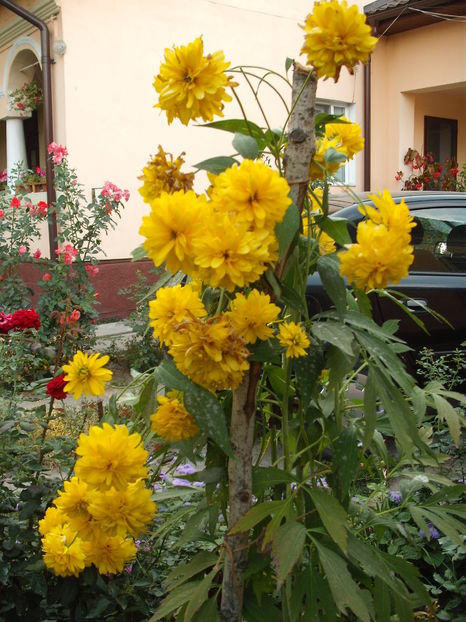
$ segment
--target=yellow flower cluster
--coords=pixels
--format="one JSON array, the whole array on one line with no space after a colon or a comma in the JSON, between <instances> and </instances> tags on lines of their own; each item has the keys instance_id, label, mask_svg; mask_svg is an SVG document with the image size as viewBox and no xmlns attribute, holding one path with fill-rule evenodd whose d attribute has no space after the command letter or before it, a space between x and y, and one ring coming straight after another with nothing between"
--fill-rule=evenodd
<instances>
[{"instance_id":1,"label":"yellow flower cluster","mask_svg":"<svg viewBox=\"0 0 466 622\"><path fill-rule=\"evenodd\" d=\"M345 165L345 160L325 162L325 155L328 149L332 148L345 156L346 160L351 160L355 154L364 149L364 139L361 135L361 129L358 124L349 122L345 117L341 117L343 123L328 123L325 127L325 135L316 143L316 152L311 163L310 172L310 180L324 179L325 175L333 175L338 171L340 167Z\"/></svg>"},{"instance_id":2,"label":"yellow flower cluster","mask_svg":"<svg viewBox=\"0 0 466 622\"><path fill-rule=\"evenodd\" d=\"M223 116L223 102L231 101L231 96L226 93L226 87L235 86L225 72L231 63L226 62L222 51L218 51L212 54L204 55L203 43L202 38L198 37L192 42L184 46L165 49L165 62L161 65L159 74L155 78L153 85L159 96L157 107L165 111L168 119L168 123L172 122L174 118L180 119L183 124L187 125L189 121L201 118L205 121L212 121L214 115Z\"/></svg>"},{"instance_id":3,"label":"yellow flower cluster","mask_svg":"<svg viewBox=\"0 0 466 622\"><path fill-rule=\"evenodd\" d=\"M150 203L152 212L143 218L140 234L147 239L142 244L157 267L165 263L171 273L181 270L186 274L213 287L220 287L232 291L237 287L243 287L255 282L278 257L278 244L275 234L275 225L283 219L290 202L288 184L279 174L261 161L244 160L240 165L235 165L212 179L213 183L209 201L204 195L198 196L192 191L180 191L170 194L164 192Z\"/></svg>"},{"instance_id":4,"label":"yellow flower cluster","mask_svg":"<svg viewBox=\"0 0 466 622\"><path fill-rule=\"evenodd\" d=\"M306 350L309 346L310 342L308 337L302 326L294 322L290 322L279 325L279 333L278 340L280 344L286 348L285 354L286 358L295 358L307 355L306 354Z\"/></svg>"},{"instance_id":5,"label":"yellow flower cluster","mask_svg":"<svg viewBox=\"0 0 466 622\"><path fill-rule=\"evenodd\" d=\"M318 229L316 236L318 239L320 255L324 255L334 253L336 250L335 242L325 231ZM321 205L322 202L323 192L321 188L315 188L312 195L309 193L310 206L309 211L313 213L317 212L319 214L323 213ZM309 234L309 220L307 214L302 214L303 235L307 238ZM311 227L317 227L314 216L311 216Z\"/></svg>"},{"instance_id":6,"label":"yellow flower cluster","mask_svg":"<svg viewBox=\"0 0 466 622\"><path fill-rule=\"evenodd\" d=\"M345 251L338 253L340 260L340 273L359 288L366 291L373 288L386 288L389 282L395 284L408 275L408 270L414 259L411 243L411 230L415 224L403 199L399 204L395 204L389 192L385 190L381 195L368 195L376 207L365 208L368 219L359 223L357 230L357 243L352 245Z\"/></svg>"},{"instance_id":7,"label":"yellow flower cluster","mask_svg":"<svg viewBox=\"0 0 466 622\"><path fill-rule=\"evenodd\" d=\"M144 480L148 477L146 462L149 454L143 449L141 436L136 433L130 434L126 426L112 426L104 422L103 427L95 426L90 428L88 435L80 434L76 452L79 456L75 468L75 476L69 481L64 481L64 490L58 491L58 495L39 524L45 565L60 576L77 576L87 566L94 565L101 574L121 572L126 564L135 557L136 547L133 539L143 532L154 516L156 505L151 499L151 491L145 488Z\"/></svg>"},{"instance_id":8,"label":"yellow flower cluster","mask_svg":"<svg viewBox=\"0 0 466 622\"><path fill-rule=\"evenodd\" d=\"M78 350L71 361L68 364L61 366L66 375L64 379L67 384L64 387L64 391L73 395L76 401L83 393L87 396L94 395L94 396L103 395L105 391L105 383L112 379L113 372L103 367L109 362L109 356L107 355L100 357L100 353L88 355Z\"/></svg>"},{"instance_id":9,"label":"yellow flower cluster","mask_svg":"<svg viewBox=\"0 0 466 622\"><path fill-rule=\"evenodd\" d=\"M356 5L348 6L346 0L325 0L321 2L315 2L313 13L307 16L303 27L305 31L305 41L300 53L307 54L307 62L314 67L318 77L331 78L336 82L339 77L341 67L345 66L352 75L353 69L359 62L366 62L376 45L377 39L370 34L371 29L366 23L364 14L360 13Z\"/></svg>"},{"instance_id":10,"label":"yellow flower cluster","mask_svg":"<svg viewBox=\"0 0 466 622\"><path fill-rule=\"evenodd\" d=\"M181 166L184 164L183 153L174 160L172 154L167 154L159 144L158 152L147 164L143 169L143 174L137 178L143 181L143 186L138 190L145 202L149 203L163 192L172 193L180 190L187 191L192 190L194 179L194 173L181 173Z\"/></svg>"},{"instance_id":11,"label":"yellow flower cluster","mask_svg":"<svg viewBox=\"0 0 466 622\"><path fill-rule=\"evenodd\" d=\"M150 417L153 431L167 441L175 441L184 440L196 435L199 433L199 429L194 419L184 406L182 393L175 390L168 392L166 396L159 396L157 399L159 406L154 414Z\"/></svg>"}]
</instances>

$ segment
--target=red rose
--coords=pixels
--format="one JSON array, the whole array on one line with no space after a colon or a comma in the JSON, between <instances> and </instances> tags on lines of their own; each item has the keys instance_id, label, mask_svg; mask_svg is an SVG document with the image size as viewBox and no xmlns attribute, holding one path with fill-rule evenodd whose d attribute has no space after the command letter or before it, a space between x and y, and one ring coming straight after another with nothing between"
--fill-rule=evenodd
<instances>
[{"instance_id":1,"label":"red rose","mask_svg":"<svg viewBox=\"0 0 466 622\"><path fill-rule=\"evenodd\" d=\"M437 171L433 173L433 177L436 179L440 178L441 174L439 171Z\"/></svg>"},{"instance_id":2,"label":"red rose","mask_svg":"<svg viewBox=\"0 0 466 622\"><path fill-rule=\"evenodd\" d=\"M456 176L458 174L459 170L458 168L451 168L449 172L452 176Z\"/></svg>"},{"instance_id":3,"label":"red rose","mask_svg":"<svg viewBox=\"0 0 466 622\"><path fill-rule=\"evenodd\" d=\"M39 316L35 311L33 307L30 309L21 309L13 313L12 318L13 326L15 331L24 330L28 328L34 328L38 329L41 324Z\"/></svg>"},{"instance_id":4,"label":"red rose","mask_svg":"<svg viewBox=\"0 0 466 622\"><path fill-rule=\"evenodd\" d=\"M430 178L429 177L425 177L424 179L424 183L428 183L430 182Z\"/></svg>"},{"instance_id":5,"label":"red rose","mask_svg":"<svg viewBox=\"0 0 466 622\"><path fill-rule=\"evenodd\" d=\"M10 207L15 208L19 208L21 204L21 200L17 197L16 196L12 198L10 203Z\"/></svg>"},{"instance_id":6,"label":"red rose","mask_svg":"<svg viewBox=\"0 0 466 622\"><path fill-rule=\"evenodd\" d=\"M67 383L64 379L66 374L61 374L47 383L46 394L56 399L61 399L59 400L65 399L68 395L64 390L64 388Z\"/></svg>"},{"instance_id":7,"label":"red rose","mask_svg":"<svg viewBox=\"0 0 466 622\"><path fill-rule=\"evenodd\" d=\"M0 312L0 334L6 334L15 327L14 326L14 325L11 314L5 314L2 312Z\"/></svg>"}]
</instances>

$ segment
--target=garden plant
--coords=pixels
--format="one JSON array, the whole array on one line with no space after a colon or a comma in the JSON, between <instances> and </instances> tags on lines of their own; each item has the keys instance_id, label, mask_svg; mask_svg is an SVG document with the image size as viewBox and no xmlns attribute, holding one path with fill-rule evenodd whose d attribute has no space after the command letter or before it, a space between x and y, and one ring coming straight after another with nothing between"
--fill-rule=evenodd
<instances>
[{"instance_id":1,"label":"garden plant","mask_svg":"<svg viewBox=\"0 0 466 622\"><path fill-rule=\"evenodd\" d=\"M379 326L372 320L372 304L377 295L399 300L387 287L405 277L414 258L410 232L415 225L404 202L395 204L387 190L374 195L352 244L347 223L328 218L329 187L336 171L364 147L359 126L342 117L315 113L316 84L368 60L376 42L357 7L335 0L317 3L303 25L306 67L287 58L284 74L254 66L230 67L222 51L206 53L202 38L168 50L154 81L158 108L167 114L168 123L202 121L205 129L232 133L233 154L217 154L194 165L196 176L206 173L210 184L204 193L194 191L194 174L183 172L184 154L174 158L161 147L143 169L141 195L150 208L139 229L144 241L135 257L148 256L161 271L149 295L148 318L161 362L135 374L134 381L79 425L65 446L50 437L56 400L100 399L112 378L107 356L79 347L56 365L54 377L46 386L52 402L41 410L42 431L34 457L23 466L24 475L11 484L11 473L20 467L9 463L9 512L2 526L8 538L2 554L15 571L13 585L21 588L21 571L29 577L28 594L48 619L223 621L401 621L418 619L462 620L461 595L465 588L459 569L464 558L464 484L447 472L451 453L460 450L463 395L429 377L421 388L407 372L400 357L408 348L396 335L396 320ZM306 296L307 276L318 270L334 308L309 318ZM17 455L22 439L22 412L10 409L1 429L14 437ZM277 97L283 106L283 127L272 127L267 113L267 97ZM71 227L62 238L75 249L90 246ZM214 120L234 98L243 117ZM259 118L253 121L237 85L248 88ZM25 560L17 549L22 537L30 539L33 554ZM54 479L39 476L54 461ZM6 620L16 619L1 602Z\"/></svg>"}]
</instances>

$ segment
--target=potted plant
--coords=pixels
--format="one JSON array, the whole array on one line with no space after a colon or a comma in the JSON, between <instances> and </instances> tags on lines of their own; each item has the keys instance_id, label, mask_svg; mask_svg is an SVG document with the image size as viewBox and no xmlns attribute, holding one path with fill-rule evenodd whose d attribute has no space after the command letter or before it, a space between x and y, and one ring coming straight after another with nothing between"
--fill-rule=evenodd
<instances>
[{"instance_id":1,"label":"potted plant","mask_svg":"<svg viewBox=\"0 0 466 622\"><path fill-rule=\"evenodd\" d=\"M4 170L0 170L0 192L2 192L6 190L7 186L7 169L2 169Z\"/></svg>"},{"instance_id":2,"label":"potted plant","mask_svg":"<svg viewBox=\"0 0 466 622\"><path fill-rule=\"evenodd\" d=\"M42 103L43 97L42 88L38 83L33 81L34 82L26 83L21 87L14 90L9 93L9 104L10 110L18 111L21 115L32 112L34 110Z\"/></svg>"},{"instance_id":3,"label":"potted plant","mask_svg":"<svg viewBox=\"0 0 466 622\"><path fill-rule=\"evenodd\" d=\"M42 169L37 165L34 170L29 169L23 172L16 185L16 189L19 191L28 192L41 192L46 190L46 171Z\"/></svg>"}]
</instances>

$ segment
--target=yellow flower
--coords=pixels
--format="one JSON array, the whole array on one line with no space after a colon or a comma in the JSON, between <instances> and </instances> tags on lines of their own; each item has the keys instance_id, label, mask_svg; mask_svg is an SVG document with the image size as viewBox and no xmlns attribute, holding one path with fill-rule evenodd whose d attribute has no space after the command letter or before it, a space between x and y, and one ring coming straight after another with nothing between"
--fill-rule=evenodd
<instances>
[{"instance_id":1,"label":"yellow flower","mask_svg":"<svg viewBox=\"0 0 466 622\"><path fill-rule=\"evenodd\" d=\"M54 507L49 507L46 512L43 519L38 522L38 530L41 535L45 535L49 532L56 527L62 527L67 521L66 517L63 514L58 508Z\"/></svg>"},{"instance_id":2,"label":"yellow flower","mask_svg":"<svg viewBox=\"0 0 466 622\"><path fill-rule=\"evenodd\" d=\"M210 194L215 208L230 215L235 221L236 217L240 222L246 222L255 229L267 228L272 230L277 223L282 221L286 211L291 202L288 183L278 172L270 168L264 162L246 159L239 165L234 165L213 179L213 186Z\"/></svg>"},{"instance_id":3,"label":"yellow flower","mask_svg":"<svg viewBox=\"0 0 466 622\"><path fill-rule=\"evenodd\" d=\"M324 255L334 253L336 250L336 245L334 240L325 232L321 231L319 238L319 249L320 255Z\"/></svg>"},{"instance_id":4,"label":"yellow flower","mask_svg":"<svg viewBox=\"0 0 466 622\"><path fill-rule=\"evenodd\" d=\"M346 156L344 151L338 138L329 139L329 138L325 136L316 143L316 151L311 162L310 171L309 175L311 180L323 179L327 175L333 175L338 171L340 167L345 165L346 159L341 161L325 161L325 155L328 149L332 148Z\"/></svg>"},{"instance_id":5,"label":"yellow flower","mask_svg":"<svg viewBox=\"0 0 466 622\"><path fill-rule=\"evenodd\" d=\"M279 325L279 333L278 340L281 345L287 348L285 354L286 358L294 358L304 356L306 353L305 349L311 344L308 337L300 325L294 322L290 322Z\"/></svg>"},{"instance_id":6,"label":"yellow flower","mask_svg":"<svg viewBox=\"0 0 466 622\"><path fill-rule=\"evenodd\" d=\"M155 338L168 345L172 342L172 333L176 328L185 318L202 317L206 315L206 310L197 292L193 290L193 286L190 284L183 286L179 284L173 287L165 287L158 290L156 295L156 299L149 302L149 317L151 320L150 325L153 329Z\"/></svg>"},{"instance_id":7,"label":"yellow flower","mask_svg":"<svg viewBox=\"0 0 466 622\"><path fill-rule=\"evenodd\" d=\"M70 481L64 481L64 491L58 491L58 496L54 501L55 506L66 516L67 522L73 530L79 532L80 537L84 537L84 533L87 529L88 525L92 518L88 510L88 500L87 496L88 488L87 484L74 476Z\"/></svg>"},{"instance_id":8,"label":"yellow flower","mask_svg":"<svg viewBox=\"0 0 466 622\"><path fill-rule=\"evenodd\" d=\"M71 530L68 526L56 526L46 533L42 541L43 556L45 564L48 568L53 569L57 576L77 576L86 567L86 556L84 551L83 542L77 535L75 531Z\"/></svg>"},{"instance_id":9,"label":"yellow flower","mask_svg":"<svg viewBox=\"0 0 466 622\"><path fill-rule=\"evenodd\" d=\"M203 321L197 319L187 320L181 325L168 351L173 358L178 369L195 382L213 392L224 389L237 387L241 383L244 374L249 368L248 358L249 352L245 346L243 341L232 328L226 317L222 315Z\"/></svg>"},{"instance_id":10,"label":"yellow flower","mask_svg":"<svg viewBox=\"0 0 466 622\"><path fill-rule=\"evenodd\" d=\"M348 6L346 0L325 0L321 2L315 2L313 12L307 16L303 27L305 31L305 38L301 53L307 54L307 62L314 67L318 77L333 78L337 82L341 68L344 65L352 75L354 66L361 62L366 62L375 47L377 39L370 34L371 28L366 24L365 16L361 13L356 5Z\"/></svg>"},{"instance_id":11,"label":"yellow flower","mask_svg":"<svg viewBox=\"0 0 466 622\"><path fill-rule=\"evenodd\" d=\"M339 252L338 256L340 260L340 274L348 278L349 282L354 283L358 288L366 291L375 288L386 288L389 282L395 284L408 275L408 270L414 259L412 246L395 230L391 230L382 224L377 225L370 221L364 221L358 224L357 233L357 243L350 246L348 250Z\"/></svg>"},{"instance_id":12,"label":"yellow flower","mask_svg":"<svg viewBox=\"0 0 466 622\"><path fill-rule=\"evenodd\" d=\"M267 325L276 320L280 312L280 308L274 304L270 302L270 296L253 289L249 294L247 298L241 293L237 294L235 298L231 301L230 310L226 314L236 333L244 339L245 343L249 343L254 344L257 339L265 340L273 335L273 329Z\"/></svg>"},{"instance_id":13,"label":"yellow flower","mask_svg":"<svg viewBox=\"0 0 466 622\"><path fill-rule=\"evenodd\" d=\"M120 573L129 562L136 557L137 548L132 538L128 539L123 536L106 536L99 534L95 537L88 541L83 542L83 546L87 561L95 565L100 574L115 574Z\"/></svg>"},{"instance_id":14,"label":"yellow flower","mask_svg":"<svg viewBox=\"0 0 466 622\"><path fill-rule=\"evenodd\" d=\"M113 372L104 368L110 358L107 355L100 357L100 353L96 353L89 356L78 349L71 362L66 365L61 366L66 375L64 379L67 383L64 388L65 392L73 394L75 401L83 394L87 396L92 395L102 395L105 391L105 383L112 379Z\"/></svg>"},{"instance_id":15,"label":"yellow flower","mask_svg":"<svg viewBox=\"0 0 466 622\"><path fill-rule=\"evenodd\" d=\"M400 203L396 204L388 190L384 190L382 194L368 196L373 201L375 208L368 206L361 207L360 211L366 214L374 224L383 224L390 230L395 232L402 237L405 243L409 244L411 240L411 229L416 226L414 219L409 213L409 209L403 198Z\"/></svg>"},{"instance_id":16,"label":"yellow flower","mask_svg":"<svg viewBox=\"0 0 466 622\"><path fill-rule=\"evenodd\" d=\"M183 153L174 160L172 154L167 154L159 144L158 152L147 164L143 169L143 175L137 178L144 182L139 191L145 202L149 203L154 199L160 196L162 192L172 193L181 190L186 192L192 189L194 178L194 173L181 173L181 166L184 164Z\"/></svg>"},{"instance_id":17,"label":"yellow flower","mask_svg":"<svg viewBox=\"0 0 466 622\"><path fill-rule=\"evenodd\" d=\"M206 227L203 235L199 235L194 242L195 260L199 276L204 282L212 287L219 287L232 291L237 287L243 287L256 281L278 257L278 243L274 232L264 229L249 231L246 225L235 225L227 215L222 216L218 215Z\"/></svg>"},{"instance_id":18,"label":"yellow flower","mask_svg":"<svg viewBox=\"0 0 466 622\"><path fill-rule=\"evenodd\" d=\"M143 217L143 223L140 228L139 233L146 238L143 246L156 266L160 266L165 262L169 271L175 273L181 269L187 274L192 273L193 263L193 251L192 247L193 239L203 224L203 215L202 210L206 202L205 197L199 197L192 191L187 192L179 191L172 194L163 192L159 197L151 201L151 211L149 215Z\"/></svg>"},{"instance_id":19,"label":"yellow flower","mask_svg":"<svg viewBox=\"0 0 466 622\"><path fill-rule=\"evenodd\" d=\"M124 489L129 484L139 479L148 477L148 471L145 465L149 453L143 448L141 436L137 433L129 434L128 427L116 425L113 427L105 422L102 427L96 426L91 427L88 434L81 434L79 438L76 452L79 457L75 466L75 474L81 480L85 481L89 488L95 488L103 490L112 486L119 490Z\"/></svg>"},{"instance_id":20,"label":"yellow flower","mask_svg":"<svg viewBox=\"0 0 466 622\"><path fill-rule=\"evenodd\" d=\"M328 123L325 127L325 136L330 139L337 138L339 142L339 146L338 149L345 153L348 160L352 159L356 153L360 152L364 147L364 139L361 135L361 127L356 123L349 122L345 117L339 117L345 123Z\"/></svg>"},{"instance_id":21,"label":"yellow flower","mask_svg":"<svg viewBox=\"0 0 466 622\"><path fill-rule=\"evenodd\" d=\"M118 535L123 536L128 534L135 537L144 531L146 527L152 520L157 508L156 504L151 500L151 491L145 488L144 480L139 480L118 491L113 487L106 491L92 491L89 495L89 511L97 523L97 527L110 536Z\"/></svg>"},{"instance_id":22,"label":"yellow flower","mask_svg":"<svg viewBox=\"0 0 466 622\"><path fill-rule=\"evenodd\" d=\"M158 396L157 400L159 405L155 413L150 417L152 425L150 429L167 441L175 441L184 440L198 434L199 429L193 417L186 409L183 404L181 394L176 391L169 391L166 396Z\"/></svg>"},{"instance_id":23,"label":"yellow flower","mask_svg":"<svg viewBox=\"0 0 466 622\"><path fill-rule=\"evenodd\" d=\"M223 102L231 101L231 96L226 93L225 88L229 86L234 86L225 72L231 63L226 62L222 50L204 56L202 37L198 37L188 45L165 49L165 61L160 68L160 72L156 77L153 85L159 96L159 100L155 107L160 108L166 112L169 124L176 118L180 119L183 124L187 125L189 121L201 118L205 121L212 121L214 115L223 116Z\"/></svg>"}]
</instances>

